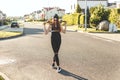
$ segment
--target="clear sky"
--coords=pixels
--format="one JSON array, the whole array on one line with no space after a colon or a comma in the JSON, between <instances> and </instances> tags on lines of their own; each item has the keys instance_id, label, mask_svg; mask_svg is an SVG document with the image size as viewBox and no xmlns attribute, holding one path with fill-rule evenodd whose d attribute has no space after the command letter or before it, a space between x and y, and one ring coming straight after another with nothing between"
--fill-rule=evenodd
<instances>
[{"instance_id":1,"label":"clear sky","mask_svg":"<svg viewBox=\"0 0 120 80\"><path fill-rule=\"evenodd\" d=\"M58 7L62 8L66 10L66 12L69 11L71 2L73 2L76 0L0 0L0 9L2 12L7 14L7 16L23 16L24 14L28 14L34 11L39 10L40 10L44 7ZM118 1L120 0L109 0L111 2Z\"/></svg>"}]
</instances>

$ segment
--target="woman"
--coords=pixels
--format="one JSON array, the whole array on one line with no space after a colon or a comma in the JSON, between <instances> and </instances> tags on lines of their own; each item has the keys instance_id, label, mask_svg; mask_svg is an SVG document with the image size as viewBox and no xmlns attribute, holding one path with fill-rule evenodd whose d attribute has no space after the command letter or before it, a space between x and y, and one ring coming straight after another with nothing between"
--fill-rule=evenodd
<instances>
[{"instance_id":1,"label":"woman","mask_svg":"<svg viewBox=\"0 0 120 80\"><path fill-rule=\"evenodd\" d=\"M60 66L59 61L58 53L60 48L61 42L61 37L60 32L61 32L65 33L66 31L66 21L64 25L65 25L65 28L62 27L59 21L59 18L57 14L55 14L54 18L53 16L52 22L48 22L49 24L48 28L46 28L45 24L47 23L44 23L44 30L45 34L48 34L51 29L51 43L54 54L52 67L54 68L55 66L55 61L57 65L57 72L60 72L61 70Z\"/></svg>"}]
</instances>

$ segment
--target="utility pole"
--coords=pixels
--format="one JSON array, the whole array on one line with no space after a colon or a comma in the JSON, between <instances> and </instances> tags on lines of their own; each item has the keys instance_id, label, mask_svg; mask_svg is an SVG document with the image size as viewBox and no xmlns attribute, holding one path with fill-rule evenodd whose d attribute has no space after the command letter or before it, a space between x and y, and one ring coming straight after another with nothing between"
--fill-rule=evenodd
<instances>
[{"instance_id":1,"label":"utility pole","mask_svg":"<svg viewBox=\"0 0 120 80\"><path fill-rule=\"evenodd\" d=\"M85 31L87 31L87 0L85 0Z\"/></svg>"}]
</instances>

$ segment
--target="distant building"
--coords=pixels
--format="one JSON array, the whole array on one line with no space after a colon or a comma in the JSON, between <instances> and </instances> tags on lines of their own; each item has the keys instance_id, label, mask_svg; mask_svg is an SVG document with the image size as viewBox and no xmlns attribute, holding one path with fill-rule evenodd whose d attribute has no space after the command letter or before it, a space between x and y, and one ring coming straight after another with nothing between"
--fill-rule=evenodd
<instances>
[{"instance_id":1,"label":"distant building","mask_svg":"<svg viewBox=\"0 0 120 80\"><path fill-rule=\"evenodd\" d=\"M120 8L120 1L117 1L116 4L117 8Z\"/></svg>"},{"instance_id":2,"label":"distant building","mask_svg":"<svg viewBox=\"0 0 120 80\"><path fill-rule=\"evenodd\" d=\"M57 7L46 7L42 9L41 14L40 13L41 18L48 19L50 19L56 14L60 15L58 16L61 17L65 14L65 10L63 9L61 9Z\"/></svg>"},{"instance_id":3,"label":"distant building","mask_svg":"<svg viewBox=\"0 0 120 80\"><path fill-rule=\"evenodd\" d=\"M96 6L100 4L104 5L106 8L108 5L108 0L86 0L87 2L87 7L91 8L92 7ZM77 0L77 2L83 10L84 8L85 10L86 5L85 4L85 0Z\"/></svg>"},{"instance_id":4,"label":"distant building","mask_svg":"<svg viewBox=\"0 0 120 80\"><path fill-rule=\"evenodd\" d=\"M114 3L108 3L108 7L111 6L116 5L116 2L112 2Z\"/></svg>"},{"instance_id":5,"label":"distant building","mask_svg":"<svg viewBox=\"0 0 120 80\"><path fill-rule=\"evenodd\" d=\"M77 0L70 0L71 3L70 8L71 9L70 12L73 13L74 13L77 5Z\"/></svg>"},{"instance_id":6,"label":"distant building","mask_svg":"<svg viewBox=\"0 0 120 80\"><path fill-rule=\"evenodd\" d=\"M1 10L0 12L0 26L3 25L4 21L6 18L6 14L4 14Z\"/></svg>"},{"instance_id":7,"label":"distant building","mask_svg":"<svg viewBox=\"0 0 120 80\"><path fill-rule=\"evenodd\" d=\"M114 1L116 2L108 3L108 8L120 8L120 1Z\"/></svg>"}]
</instances>

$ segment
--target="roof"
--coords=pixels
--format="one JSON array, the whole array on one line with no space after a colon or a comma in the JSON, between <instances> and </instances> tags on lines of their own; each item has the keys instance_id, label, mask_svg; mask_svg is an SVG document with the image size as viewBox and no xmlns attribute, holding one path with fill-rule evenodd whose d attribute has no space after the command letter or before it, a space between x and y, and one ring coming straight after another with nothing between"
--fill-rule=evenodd
<instances>
[{"instance_id":1,"label":"roof","mask_svg":"<svg viewBox=\"0 0 120 80\"><path fill-rule=\"evenodd\" d=\"M48 11L53 9L55 8L48 7L43 8Z\"/></svg>"},{"instance_id":2,"label":"roof","mask_svg":"<svg viewBox=\"0 0 120 80\"><path fill-rule=\"evenodd\" d=\"M86 0L89 1L109 1L107 0ZM86 1L84 0L76 0L79 1Z\"/></svg>"},{"instance_id":3,"label":"roof","mask_svg":"<svg viewBox=\"0 0 120 80\"><path fill-rule=\"evenodd\" d=\"M65 9L61 9L57 7L44 7L43 9L47 10L47 11L57 8L59 12L60 11L65 11Z\"/></svg>"}]
</instances>

